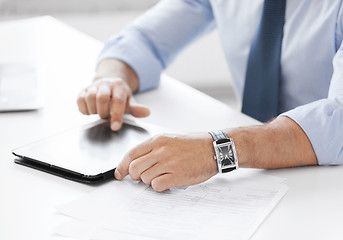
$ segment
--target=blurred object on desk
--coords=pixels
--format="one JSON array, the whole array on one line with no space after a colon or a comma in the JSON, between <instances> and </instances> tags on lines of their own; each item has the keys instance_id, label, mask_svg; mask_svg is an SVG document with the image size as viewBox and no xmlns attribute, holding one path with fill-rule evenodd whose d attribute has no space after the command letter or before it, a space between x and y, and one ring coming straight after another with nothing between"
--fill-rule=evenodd
<instances>
[{"instance_id":1,"label":"blurred object on desk","mask_svg":"<svg viewBox=\"0 0 343 240\"><path fill-rule=\"evenodd\" d=\"M43 100L41 96L39 83L37 74L37 70L35 66L31 64L18 62L16 63L0 63L0 112L28 110L40 109L43 105Z\"/></svg>"},{"instance_id":2,"label":"blurred object on desk","mask_svg":"<svg viewBox=\"0 0 343 240\"><path fill-rule=\"evenodd\" d=\"M35 110L41 108L43 105L43 92L42 79L46 79L43 75L44 66L38 63L43 51L40 50L43 36L40 32L37 24L35 25L28 21L25 23L22 21L9 21L0 23L0 108L0 112Z\"/></svg>"}]
</instances>

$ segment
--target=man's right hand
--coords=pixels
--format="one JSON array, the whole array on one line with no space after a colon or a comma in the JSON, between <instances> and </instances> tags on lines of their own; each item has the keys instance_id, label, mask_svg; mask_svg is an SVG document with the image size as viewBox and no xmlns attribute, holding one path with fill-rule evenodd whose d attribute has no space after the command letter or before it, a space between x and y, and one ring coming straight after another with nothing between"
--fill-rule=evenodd
<instances>
[{"instance_id":1,"label":"man's right hand","mask_svg":"<svg viewBox=\"0 0 343 240\"><path fill-rule=\"evenodd\" d=\"M77 102L80 112L87 115L92 114L99 114L100 117L104 119L110 119L111 129L115 131L121 128L123 121L123 116L126 112L136 117L147 117L150 113L149 109L136 103L131 93L138 88L138 80L136 75L128 65L118 60L112 59L107 59L100 63L97 71L97 75L94 80L93 83L81 91L78 97Z\"/></svg>"}]
</instances>

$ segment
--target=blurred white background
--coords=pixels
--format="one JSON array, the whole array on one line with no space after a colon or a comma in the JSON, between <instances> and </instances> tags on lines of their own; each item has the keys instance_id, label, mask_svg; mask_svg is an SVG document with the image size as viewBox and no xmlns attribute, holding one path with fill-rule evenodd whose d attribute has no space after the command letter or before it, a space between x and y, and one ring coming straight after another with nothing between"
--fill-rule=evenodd
<instances>
[{"instance_id":1,"label":"blurred white background","mask_svg":"<svg viewBox=\"0 0 343 240\"><path fill-rule=\"evenodd\" d=\"M109 36L118 32L146 10L158 2L158 0L99 0L95 1L91 0L0 0L0 21L4 21L13 20L45 15L50 15L101 41L105 41ZM217 31L216 30L194 43L181 53L171 66L166 71L166 73L212 96L236 109L240 108L232 83L230 73L226 63Z\"/></svg>"}]
</instances>

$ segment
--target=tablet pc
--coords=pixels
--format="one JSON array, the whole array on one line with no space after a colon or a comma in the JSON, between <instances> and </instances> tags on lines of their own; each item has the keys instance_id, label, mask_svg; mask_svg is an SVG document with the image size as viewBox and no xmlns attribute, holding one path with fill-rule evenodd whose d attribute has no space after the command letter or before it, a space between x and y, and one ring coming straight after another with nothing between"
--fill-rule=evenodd
<instances>
[{"instance_id":1,"label":"tablet pc","mask_svg":"<svg viewBox=\"0 0 343 240\"><path fill-rule=\"evenodd\" d=\"M143 127L130 120L126 120L119 131L111 131L109 121L100 120L94 123L88 124L77 128L71 129L61 133L15 149L11 152L16 156L15 163L30 167L65 178L76 181L89 184L94 184L102 182L109 179L114 179L114 172L115 168L129 150L158 132L159 131L150 126L146 125Z\"/></svg>"}]
</instances>

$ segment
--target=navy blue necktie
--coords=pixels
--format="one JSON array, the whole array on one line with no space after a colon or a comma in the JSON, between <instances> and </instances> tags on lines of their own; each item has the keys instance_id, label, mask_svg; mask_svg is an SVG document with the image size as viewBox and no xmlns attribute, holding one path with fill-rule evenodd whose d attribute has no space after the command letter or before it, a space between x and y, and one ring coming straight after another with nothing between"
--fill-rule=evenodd
<instances>
[{"instance_id":1,"label":"navy blue necktie","mask_svg":"<svg viewBox=\"0 0 343 240\"><path fill-rule=\"evenodd\" d=\"M283 30L285 19L286 0L265 0L263 10L262 17L252 43L248 61L245 83L244 91L242 112L260 121L265 122L278 115L280 71L280 64L281 50L283 35Z\"/></svg>"}]
</instances>

